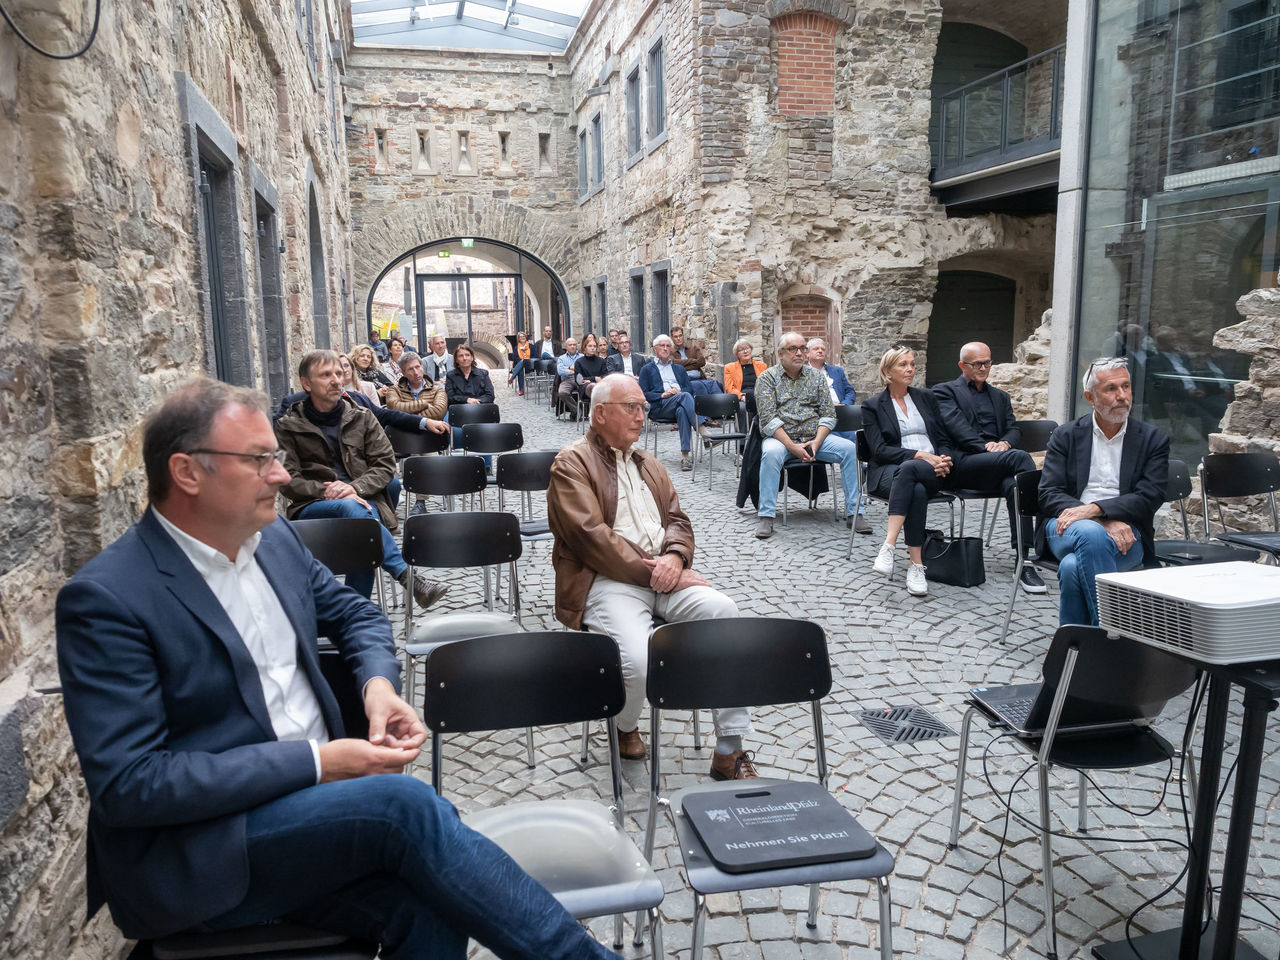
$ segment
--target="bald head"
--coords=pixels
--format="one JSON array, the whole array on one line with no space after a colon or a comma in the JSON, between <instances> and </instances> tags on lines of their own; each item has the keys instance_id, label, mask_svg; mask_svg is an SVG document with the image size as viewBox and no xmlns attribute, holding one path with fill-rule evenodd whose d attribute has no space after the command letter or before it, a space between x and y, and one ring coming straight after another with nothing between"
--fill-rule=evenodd
<instances>
[{"instance_id":1,"label":"bald head","mask_svg":"<svg viewBox=\"0 0 1280 960\"><path fill-rule=\"evenodd\" d=\"M975 341L964 344L960 351L959 366L964 377L980 386L986 383L991 367L991 353L989 347L984 343Z\"/></svg>"}]
</instances>

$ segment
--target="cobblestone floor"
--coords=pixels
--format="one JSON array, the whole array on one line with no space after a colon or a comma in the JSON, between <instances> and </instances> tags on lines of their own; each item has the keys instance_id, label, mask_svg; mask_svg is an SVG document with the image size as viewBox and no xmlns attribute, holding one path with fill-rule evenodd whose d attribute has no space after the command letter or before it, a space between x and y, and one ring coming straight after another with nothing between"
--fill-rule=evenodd
<instances>
[{"instance_id":1,"label":"cobblestone floor","mask_svg":"<svg viewBox=\"0 0 1280 960\"><path fill-rule=\"evenodd\" d=\"M765 542L753 539L754 514L734 507L735 477L727 459L719 459L714 483L679 472L677 434L663 430L658 446L696 531L696 568L736 601L742 614L814 619L826 629L835 682L824 708L832 788L861 824L897 855L892 885L894 949L901 956L937 959L1009 956L1044 956L1040 842L1027 828L1012 822L997 863L1005 826L1001 798L1027 766L1027 757L1001 741L989 750L990 785L983 777L981 759L990 735L975 731L959 850L946 850L958 736L911 746L884 746L855 716L861 709L904 704L923 705L958 733L966 688L980 681L1035 681L1056 620L1056 590L1045 597L1019 595L1008 645L998 645L999 614L1007 600L1013 564L1003 517L987 559L987 584L970 590L932 584L925 599L907 596L900 571L889 583L870 569L885 526L883 506L868 508L877 535L857 537L851 559L845 526L833 522L828 496L814 512L792 495L790 521ZM1075 832L1075 781L1064 773L1053 777L1054 846L1060 956L1085 957L1090 946L1123 937L1127 915L1179 875L1185 838L1176 774L1162 803L1165 770L1096 776L1119 810L1091 790L1091 831L1084 837ZM806 928L807 890L792 888L710 897L706 956L727 960L876 957L878 906L871 884L851 881L824 888L818 929ZM610 794L602 734L594 735L593 762L584 772L577 763L578 728L544 728L536 732L537 767L526 769L521 733L449 737L445 747L444 792L463 812L514 800L561 795L604 799ZM1280 908L1280 740L1273 725L1259 793L1248 889L1264 898L1246 899L1241 936L1268 958L1280 954L1280 939L1266 910ZM763 776L812 775L808 716L798 707L757 710L751 743ZM659 830L654 862L667 890L662 909L667 955L689 960L692 904L669 823ZM554 420L546 406L497 386L504 420L524 425L527 449L556 449L579 436L575 425ZM555 629L549 543L530 546L519 568L525 621L530 629ZM710 750L694 751L688 714L668 717L662 750L667 789L706 780ZM627 827L637 841L642 834L648 776L647 763L625 761ZM1181 893L1176 891L1137 915L1134 932L1166 929L1180 922ZM447 606L454 609L481 601L476 579L458 576ZM1172 741L1180 738L1189 698L1171 704L1158 726ZM1014 809L1034 818L1035 788L1025 778L1014 794ZM624 957L648 956L648 947L631 947L629 920ZM611 936L610 921L591 922L601 939ZM1226 824L1219 822L1215 878ZM1236 755L1232 738L1223 770ZM414 772L429 780L425 763Z\"/></svg>"}]
</instances>

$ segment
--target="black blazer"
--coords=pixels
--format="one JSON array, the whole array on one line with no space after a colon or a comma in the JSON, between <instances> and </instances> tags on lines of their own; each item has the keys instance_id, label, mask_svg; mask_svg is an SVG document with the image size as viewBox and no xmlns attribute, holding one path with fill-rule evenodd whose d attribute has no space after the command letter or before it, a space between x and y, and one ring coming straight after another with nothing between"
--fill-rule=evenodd
<instances>
[{"instance_id":1,"label":"black blazer","mask_svg":"<svg viewBox=\"0 0 1280 960\"><path fill-rule=\"evenodd\" d=\"M867 489L878 490L880 478L887 468L895 466L915 457L916 451L901 446L901 437L894 403L887 389L863 402L863 432L869 452ZM927 390L910 386L909 395L924 419L928 434L936 454L950 456L958 463L960 457L946 426L934 395Z\"/></svg>"},{"instance_id":2,"label":"black blazer","mask_svg":"<svg viewBox=\"0 0 1280 960\"><path fill-rule=\"evenodd\" d=\"M450 404L465 404L470 397L489 403L495 402L495 395L488 373L483 369L473 366L469 377L464 377L460 370L456 368L449 370L445 380L446 397Z\"/></svg>"},{"instance_id":3,"label":"black blazer","mask_svg":"<svg viewBox=\"0 0 1280 960\"><path fill-rule=\"evenodd\" d=\"M606 359L606 373L620 373L624 372L622 355L618 352L613 352ZM633 350L631 354L633 376L638 378L641 368L648 362L648 358Z\"/></svg>"},{"instance_id":4,"label":"black blazer","mask_svg":"<svg viewBox=\"0 0 1280 960\"><path fill-rule=\"evenodd\" d=\"M1121 520L1131 525L1143 543L1144 565L1154 565L1154 515L1164 501L1167 482L1170 439L1164 432L1149 424L1129 418L1121 452L1119 496L1098 502L1104 518ZM1043 553L1046 523L1068 508L1081 505L1079 496L1087 485L1091 463L1093 413L1055 429L1048 443L1039 490L1039 508L1042 515L1036 525L1036 548Z\"/></svg>"},{"instance_id":5,"label":"black blazer","mask_svg":"<svg viewBox=\"0 0 1280 960\"><path fill-rule=\"evenodd\" d=\"M540 339L533 343L531 350L531 359L539 359L542 355L543 346L546 341ZM553 356L560 356L564 351L560 341L552 340L551 343Z\"/></svg>"},{"instance_id":6,"label":"black blazer","mask_svg":"<svg viewBox=\"0 0 1280 960\"><path fill-rule=\"evenodd\" d=\"M959 449L967 453L985 453L985 442L978 433L978 423L972 392L965 377L961 375L954 380L938 384L932 388L948 431ZM990 394L997 427L997 440L1009 443L1011 447L1018 447L1021 437L1008 393L987 383L986 390Z\"/></svg>"}]
</instances>

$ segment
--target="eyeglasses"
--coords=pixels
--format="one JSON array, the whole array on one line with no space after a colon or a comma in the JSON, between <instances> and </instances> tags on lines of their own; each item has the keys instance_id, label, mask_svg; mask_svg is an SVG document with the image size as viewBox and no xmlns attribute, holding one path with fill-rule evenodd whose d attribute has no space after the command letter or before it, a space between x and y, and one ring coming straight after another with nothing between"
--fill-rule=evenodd
<instances>
[{"instance_id":1,"label":"eyeglasses","mask_svg":"<svg viewBox=\"0 0 1280 960\"><path fill-rule=\"evenodd\" d=\"M1088 372L1099 367L1108 367L1113 365L1118 366L1122 364L1127 368L1128 364L1127 358L1123 357L1102 357L1091 361L1088 368Z\"/></svg>"},{"instance_id":2,"label":"eyeglasses","mask_svg":"<svg viewBox=\"0 0 1280 960\"><path fill-rule=\"evenodd\" d=\"M977 369L986 369L991 367L993 362L993 361L989 359L984 361L960 361L967 366Z\"/></svg>"},{"instance_id":3,"label":"eyeglasses","mask_svg":"<svg viewBox=\"0 0 1280 960\"><path fill-rule=\"evenodd\" d=\"M256 454L200 448L186 451L190 454L197 454L231 456L253 461L257 464L257 472L260 477L264 477L270 472L273 461L283 466L287 455L285 450L281 449Z\"/></svg>"},{"instance_id":4,"label":"eyeglasses","mask_svg":"<svg viewBox=\"0 0 1280 960\"><path fill-rule=\"evenodd\" d=\"M639 401L619 402L615 401L602 401L597 405L601 406L614 405L624 408L628 415L633 416L639 413L646 413L649 409L649 405L647 402Z\"/></svg>"},{"instance_id":5,"label":"eyeglasses","mask_svg":"<svg viewBox=\"0 0 1280 960\"><path fill-rule=\"evenodd\" d=\"M786 346L781 348L783 353L788 353L807 352L809 348L805 345L801 345L797 346Z\"/></svg>"}]
</instances>

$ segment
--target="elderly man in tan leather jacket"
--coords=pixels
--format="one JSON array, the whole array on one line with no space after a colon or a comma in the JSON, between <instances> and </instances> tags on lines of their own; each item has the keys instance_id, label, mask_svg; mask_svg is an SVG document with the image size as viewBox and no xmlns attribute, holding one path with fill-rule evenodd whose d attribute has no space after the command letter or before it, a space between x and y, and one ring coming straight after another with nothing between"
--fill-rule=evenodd
<instances>
[{"instance_id":1,"label":"elderly man in tan leather jacket","mask_svg":"<svg viewBox=\"0 0 1280 960\"><path fill-rule=\"evenodd\" d=\"M654 458L634 447L643 426L646 406L643 392L631 376L613 374L600 379L592 395L591 426L584 437L562 450L555 460L547 496L549 522L555 537L553 562L556 578L556 617L571 629L585 629L613 637L619 645L627 700L617 718L621 756L643 760L646 748L637 729L645 694L648 639L657 617L670 622L738 616L734 601L713 588L693 569L694 535L665 468ZM742 736L750 732L749 712L740 708L715 711L717 742L710 775L717 780L757 778L750 754L742 749Z\"/></svg>"}]
</instances>

